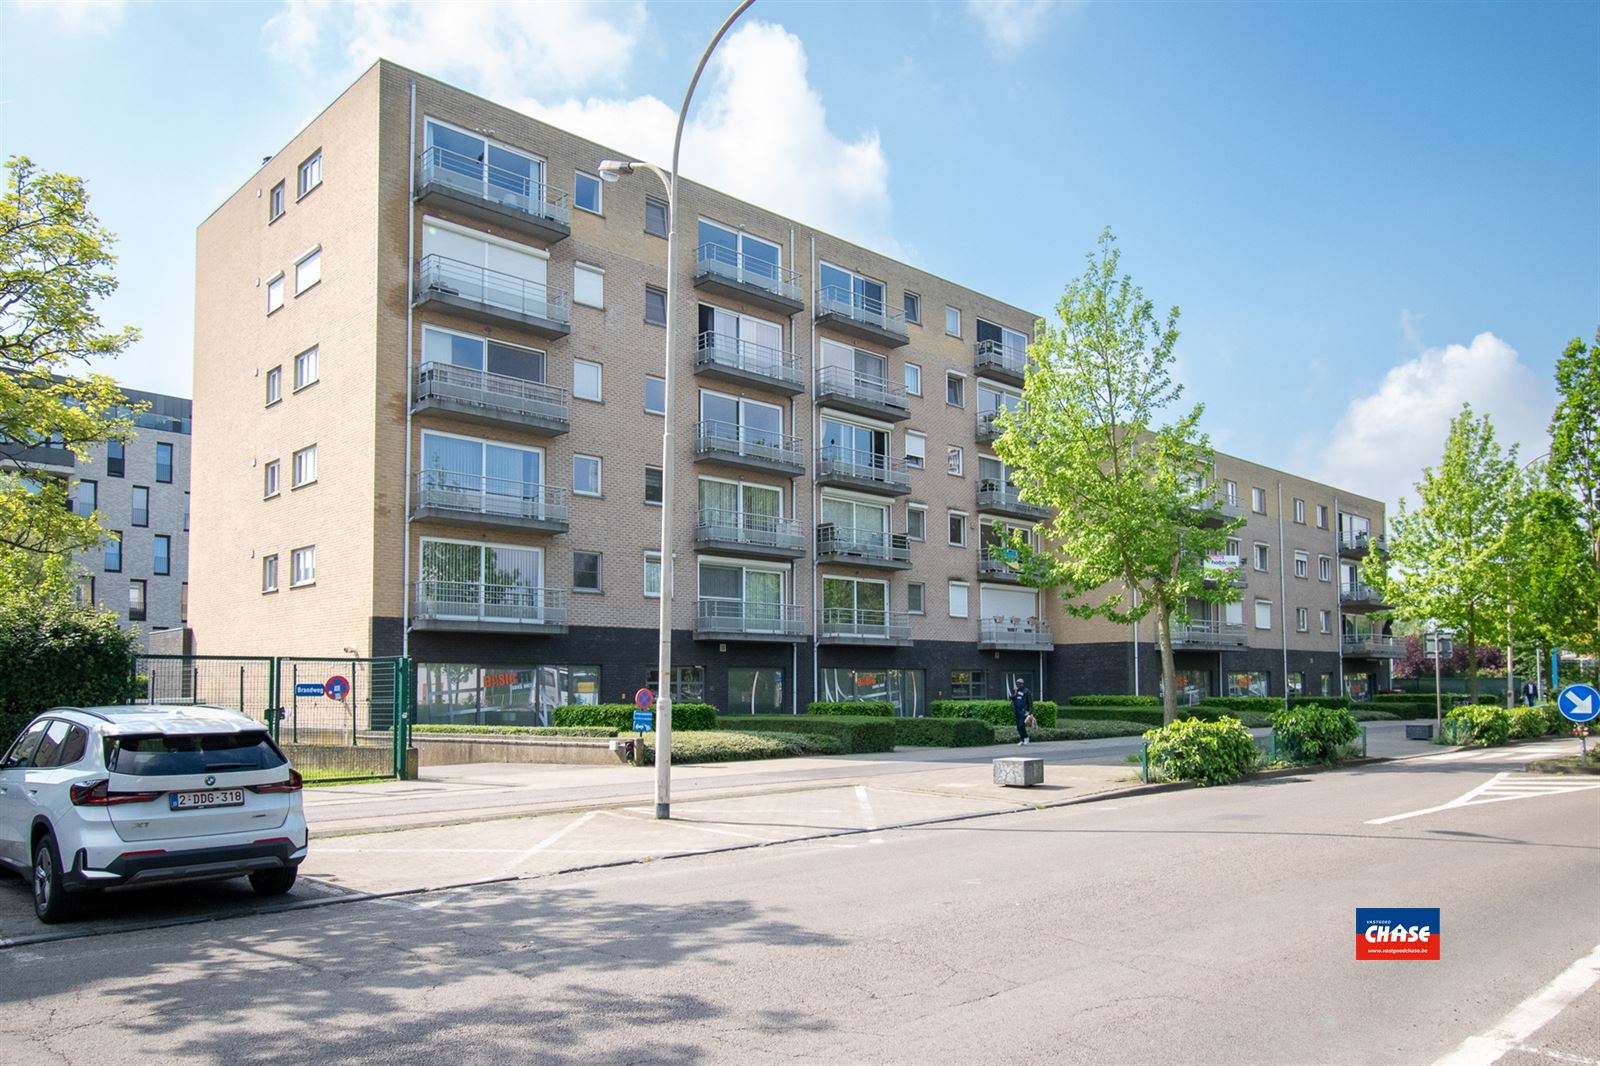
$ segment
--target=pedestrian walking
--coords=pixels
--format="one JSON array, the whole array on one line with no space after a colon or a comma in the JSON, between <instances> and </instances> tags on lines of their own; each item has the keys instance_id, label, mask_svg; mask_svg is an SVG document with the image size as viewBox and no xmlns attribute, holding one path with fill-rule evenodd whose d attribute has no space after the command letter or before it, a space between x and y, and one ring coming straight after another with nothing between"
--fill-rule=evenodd
<instances>
[{"instance_id":1,"label":"pedestrian walking","mask_svg":"<svg viewBox=\"0 0 1600 1066\"><path fill-rule=\"evenodd\" d=\"M1016 681L1012 701L1017 731L1019 735L1019 745L1029 745L1028 726L1033 719L1032 707L1033 703L1031 695L1027 692L1025 682L1020 678Z\"/></svg>"},{"instance_id":2,"label":"pedestrian walking","mask_svg":"<svg viewBox=\"0 0 1600 1066\"><path fill-rule=\"evenodd\" d=\"M1523 683L1521 694L1524 702L1526 706L1531 707L1535 705L1538 695L1537 687L1531 679Z\"/></svg>"}]
</instances>

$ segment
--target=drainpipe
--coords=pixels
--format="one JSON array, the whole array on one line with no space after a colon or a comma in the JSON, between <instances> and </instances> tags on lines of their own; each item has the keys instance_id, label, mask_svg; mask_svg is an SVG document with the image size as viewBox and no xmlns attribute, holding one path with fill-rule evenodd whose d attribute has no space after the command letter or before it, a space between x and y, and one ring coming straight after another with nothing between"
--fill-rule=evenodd
<instances>
[{"instance_id":1,"label":"drainpipe","mask_svg":"<svg viewBox=\"0 0 1600 1066\"><path fill-rule=\"evenodd\" d=\"M812 522L813 532L810 539L812 550L808 553L812 559L813 618L811 638L814 700L820 698L820 654L817 638L820 628L820 595L815 534L815 520L820 514L820 492L815 475L817 459L816 444L820 439L820 419L815 399L815 379L813 374L805 379L813 387L805 393L812 398L813 444L804 458L812 459L810 489L808 499L812 508ZM808 331L808 347L813 353L812 365L814 370L817 360L817 343L815 327L815 317L813 312ZM809 237L810 259L809 283L816 278L817 262L814 233ZM816 290L813 286L813 302L816 297Z\"/></svg>"},{"instance_id":2,"label":"drainpipe","mask_svg":"<svg viewBox=\"0 0 1600 1066\"><path fill-rule=\"evenodd\" d=\"M1286 550L1285 528L1283 510L1283 486L1280 478L1277 483L1278 520L1280 569L1280 598L1282 610L1280 614L1280 626L1282 650L1284 701L1285 710L1289 707L1288 668L1289 664L1287 619L1289 611L1287 599L1287 569L1288 561Z\"/></svg>"},{"instance_id":3,"label":"drainpipe","mask_svg":"<svg viewBox=\"0 0 1600 1066\"><path fill-rule=\"evenodd\" d=\"M413 466L412 443L415 375L413 329L415 218L415 188L417 159L415 149L416 82L410 82L408 120L408 152L407 159L408 181L406 208L407 213L406 304L406 359L405 363L406 391L404 486L403 491L402 658L409 655L411 501Z\"/></svg>"},{"instance_id":4,"label":"drainpipe","mask_svg":"<svg viewBox=\"0 0 1600 1066\"><path fill-rule=\"evenodd\" d=\"M1338 653L1338 689L1334 695L1343 696L1346 692L1343 640L1343 628L1344 616L1341 593L1342 585L1341 527L1342 519L1342 511L1339 499L1335 496L1331 525L1333 540L1333 553L1335 608L1333 612Z\"/></svg>"}]
</instances>

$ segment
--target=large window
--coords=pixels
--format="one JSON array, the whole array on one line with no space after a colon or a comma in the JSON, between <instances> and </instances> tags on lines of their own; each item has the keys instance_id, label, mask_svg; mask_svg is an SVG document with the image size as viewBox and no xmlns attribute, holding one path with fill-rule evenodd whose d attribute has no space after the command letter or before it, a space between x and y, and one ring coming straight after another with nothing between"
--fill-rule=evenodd
<instances>
[{"instance_id":1,"label":"large window","mask_svg":"<svg viewBox=\"0 0 1600 1066\"><path fill-rule=\"evenodd\" d=\"M772 714L785 712L785 677L783 669L759 668L729 668L728 673L728 688L725 706L728 714Z\"/></svg>"},{"instance_id":2,"label":"large window","mask_svg":"<svg viewBox=\"0 0 1600 1066\"><path fill-rule=\"evenodd\" d=\"M425 265L424 283L453 290L464 296L485 299L498 305L509 305L531 314L548 316L553 313L547 302L547 254L536 248L491 238L481 232L454 226L432 218L426 220L423 229L423 257L438 256L440 261L434 266Z\"/></svg>"},{"instance_id":3,"label":"large window","mask_svg":"<svg viewBox=\"0 0 1600 1066\"><path fill-rule=\"evenodd\" d=\"M423 488L431 503L453 510L528 517L539 517L546 502L543 491L544 455L541 450L425 431L422 440Z\"/></svg>"},{"instance_id":4,"label":"large window","mask_svg":"<svg viewBox=\"0 0 1600 1066\"><path fill-rule=\"evenodd\" d=\"M425 131L426 158L442 181L488 199L534 213L543 213L544 162L540 159L433 120L428 120Z\"/></svg>"},{"instance_id":5,"label":"large window","mask_svg":"<svg viewBox=\"0 0 1600 1066\"><path fill-rule=\"evenodd\" d=\"M849 543L875 548L882 548L887 544L889 532L889 509L887 505L862 501L854 498L823 494L821 511L822 523L833 527L835 536Z\"/></svg>"},{"instance_id":6,"label":"large window","mask_svg":"<svg viewBox=\"0 0 1600 1066\"><path fill-rule=\"evenodd\" d=\"M702 390L700 394L700 433L702 438L738 442L746 446L756 445L753 451L758 454L765 450L779 451L783 446L783 409L778 405Z\"/></svg>"},{"instance_id":7,"label":"large window","mask_svg":"<svg viewBox=\"0 0 1600 1066\"><path fill-rule=\"evenodd\" d=\"M1228 696L1246 696L1263 697L1268 695L1268 681L1269 675L1265 672L1257 671L1253 672L1230 672L1226 675Z\"/></svg>"},{"instance_id":8,"label":"large window","mask_svg":"<svg viewBox=\"0 0 1600 1066\"><path fill-rule=\"evenodd\" d=\"M567 705L593 705L599 702L600 667L585 665L490 665L419 663L417 667L417 717L424 724L500 725L530 726L549 725L552 709Z\"/></svg>"},{"instance_id":9,"label":"large window","mask_svg":"<svg viewBox=\"0 0 1600 1066\"><path fill-rule=\"evenodd\" d=\"M106 467L107 476L120 478L125 476L125 445L121 440L113 439L107 441L106 450L107 454Z\"/></svg>"},{"instance_id":10,"label":"large window","mask_svg":"<svg viewBox=\"0 0 1600 1066\"><path fill-rule=\"evenodd\" d=\"M155 480L159 483L172 483L174 478L173 465L173 445L168 442L158 442L155 447Z\"/></svg>"},{"instance_id":11,"label":"large window","mask_svg":"<svg viewBox=\"0 0 1600 1066\"><path fill-rule=\"evenodd\" d=\"M544 551L536 548L427 539L421 542L420 567L422 594L441 618L507 617L526 621L541 618L544 607Z\"/></svg>"},{"instance_id":12,"label":"large window","mask_svg":"<svg viewBox=\"0 0 1600 1066\"><path fill-rule=\"evenodd\" d=\"M737 536L741 531L746 538L759 541L764 537L774 537L782 524L783 494L779 487L702 477L698 485L698 524Z\"/></svg>"},{"instance_id":13,"label":"large window","mask_svg":"<svg viewBox=\"0 0 1600 1066\"><path fill-rule=\"evenodd\" d=\"M819 274L820 278L819 295L822 307L848 308L852 317L871 320L885 318L884 287L882 282L821 262Z\"/></svg>"},{"instance_id":14,"label":"large window","mask_svg":"<svg viewBox=\"0 0 1600 1066\"><path fill-rule=\"evenodd\" d=\"M982 699L986 697L986 672L982 670L957 670L950 673L949 683L951 699Z\"/></svg>"},{"instance_id":15,"label":"large window","mask_svg":"<svg viewBox=\"0 0 1600 1066\"><path fill-rule=\"evenodd\" d=\"M167 576L171 574L171 535L155 535L153 539L153 574L159 576Z\"/></svg>"},{"instance_id":16,"label":"large window","mask_svg":"<svg viewBox=\"0 0 1600 1066\"><path fill-rule=\"evenodd\" d=\"M779 377L785 369L785 354L783 350L783 329L778 323L706 304L698 306L698 345L701 350L713 349L719 357L734 355L740 368L755 373Z\"/></svg>"},{"instance_id":17,"label":"large window","mask_svg":"<svg viewBox=\"0 0 1600 1066\"><path fill-rule=\"evenodd\" d=\"M989 422L1000 409L1015 411L1021 406L1021 397L1019 393L1006 390L984 381L979 381L977 385L977 407L979 415Z\"/></svg>"},{"instance_id":18,"label":"large window","mask_svg":"<svg viewBox=\"0 0 1600 1066\"><path fill-rule=\"evenodd\" d=\"M108 572L122 572L122 535L120 531L110 530L104 543L103 550L104 569Z\"/></svg>"},{"instance_id":19,"label":"large window","mask_svg":"<svg viewBox=\"0 0 1600 1066\"><path fill-rule=\"evenodd\" d=\"M1019 331L1010 329L977 317L975 328L976 341L980 344L986 344L1000 349L1009 355L1019 358L1025 358L1028 341L1027 335Z\"/></svg>"},{"instance_id":20,"label":"large window","mask_svg":"<svg viewBox=\"0 0 1600 1066\"><path fill-rule=\"evenodd\" d=\"M134 486L132 490L132 503L131 524L135 527L140 528L149 526L149 489L144 486Z\"/></svg>"},{"instance_id":21,"label":"large window","mask_svg":"<svg viewBox=\"0 0 1600 1066\"><path fill-rule=\"evenodd\" d=\"M146 619L146 606L147 582L142 579L134 579L129 582L129 609L128 616L130 621L142 621Z\"/></svg>"},{"instance_id":22,"label":"large window","mask_svg":"<svg viewBox=\"0 0 1600 1066\"><path fill-rule=\"evenodd\" d=\"M538 383L546 381L546 357L545 352L427 326L423 332L423 358L425 362L450 365Z\"/></svg>"},{"instance_id":23,"label":"large window","mask_svg":"<svg viewBox=\"0 0 1600 1066\"><path fill-rule=\"evenodd\" d=\"M824 668L819 673L818 699L826 701L886 701L892 704L897 716L913 716L922 712L926 700L924 670Z\"/></svg>"},{"instance_id":24,"label":"large window","mask_svg":"<svg viewBox=\"0 0 1600 1066\"><path fill-rule=\"evenodd\" d=\"M1012 479L1013 471L997 458L979 455L979 491L997 491L1014 492L1015 488Z\"/></svg>"},{"instance_id":25,"label":"large window","mask_svg":"<svg viewBox=\"0 0 1600 1066\"><path fill-rule=\"evenodd\" d=\"M1178 670L1175 675L1175 683L1176 701L1179 706L1198 706L1202 699L1210 695L1210 670Z\"/></svg>"},{"instance_id":26,"label":"large window","mask_svg":"<svg viewBox=\"0 0 1600 1066\"><path fill-rule=\"evenodd\" d=\"M699 593L702 614L725 620L741 620L746 632L782 632L785 624L785 600L787 570L729 563L702 561L699 568Z\"/></svg>"},{"instance_id":27,"label":"large window","mask_svg":"<svg viewBox=\"0 0 1600 1066\"><path fill-rule=\"evenodd\" d=\"M701 665L674 666L671 671L670 698L675 701L702 702L705 698L705 669ZM658 669L651 669L647 675L646 687L657 693L661 691L659 683L660 675Z\"/></svg>"},{"instance_id":28,"label":"large window","mask_svg":"<svg viewBox=\"0 0 1600 1066\"><path fill-rule=\"evenodd\" d=\"M887 624L888 594L888 583L884 581L831 576L824 576L822 594L823 624L871 633Z\"/></svg>"},{"instance_id":29,"label":"large window","mask_svg":"<svg viewBox=\"0 0 1600 1066\"><path fill-rule=\"evenodd\" d=\"M783 279L780 245L701 218L698 224L697 247L697 269L752 284L774 291Z\"/></svg>"},{"instance_id":30,"label":"large window","mask_svg":"<svg viewBox=\"0 0 1600 1066\"><path fill-rule=\"evenodd\" d=\"M865 390L887 394L887 359L883 356L829 340L822 340L819 358L823 383L834 388L842 388L855 393Z\"/></svg>"}]
</instances>

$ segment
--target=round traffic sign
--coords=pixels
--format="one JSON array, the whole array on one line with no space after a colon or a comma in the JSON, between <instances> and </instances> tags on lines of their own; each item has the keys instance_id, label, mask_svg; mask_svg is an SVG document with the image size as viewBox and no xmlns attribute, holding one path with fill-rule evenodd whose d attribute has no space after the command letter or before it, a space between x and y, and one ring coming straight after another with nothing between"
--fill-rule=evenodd
<instances>
[{"instance_id":1,"label":"round traffic sign","mask_svg":"<svg viewBox=\"0 0 1600 1066\"><path fill-rule=\"evenodd\" d=\"M1586 684L1572 684L1562 690L1558 698L1558 706L1562 714L1571 721L1579 723L1588 723L1600 715L1600 691Z\"/></svg>"},{"instance_id":2,"label":"round traffic sign","mask_svg":"<svg viewBox=\"0 0 1600 1066\"><path fill-rule=\"evenodd\" d=\"M641 710L649 710L655 701L655 697L652 691L647 688L641 688L636 693L634 699L635 705Z\"/></svg>"},{"instance_id":3,"label":"round traffic sign","mask_svg":"<svg viewBox=\"0 0 1600 1066\"><path fill-rule=\"evenodd\" d=\"M340 675L334 675L327 680L324 687L324 692L328 698L342 701L348 696L351 690L351 685L348 679Z\"/></svg>"}]
</instances>

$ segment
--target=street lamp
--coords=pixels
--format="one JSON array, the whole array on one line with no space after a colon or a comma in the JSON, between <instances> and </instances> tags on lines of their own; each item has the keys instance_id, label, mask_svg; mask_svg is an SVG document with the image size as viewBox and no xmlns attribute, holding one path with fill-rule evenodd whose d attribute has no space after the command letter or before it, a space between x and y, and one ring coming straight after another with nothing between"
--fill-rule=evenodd
<instances>
[{"instance_id":1,"label":"street lamp","mask_svg":"<svg viewBox=\"0 0 1600 1066\"><path fill-rule=\"evenodd\" d=\"M676 186L682 137L692 96L711 54L733 23L753 4L755 0L742 0L717 31L701 56L684 95L675 132L670 172L640 161L605 160L598 167L601 179L612 183L640 168L651 171L662 182L668 202L668 226L664 390L665 394L662 470L662 509L661 526L662 582L658 631L658 691L656 722L655 783L655 814L658 819L670 819L672 620L673 591L673 533L675 452L674 435L674 383L677 289L677 207Z\"/></svg>"},{"instance_id":2,"label":"street lamp","mask_svg":"<svg viewBox=\"0 0 1600 1066\"><path fill-rule=\"evenodd\" d=\"M1436 622L1430 622L1430 630L1426 635L1428 643L1431 643L1435 662L1436 686L1436 735L1442 739L1442 713L1441 668L1440 661L1444 645L1452 640L1454 633L1453 629L1443 628Z\"/></svg>"}]
</instances>

